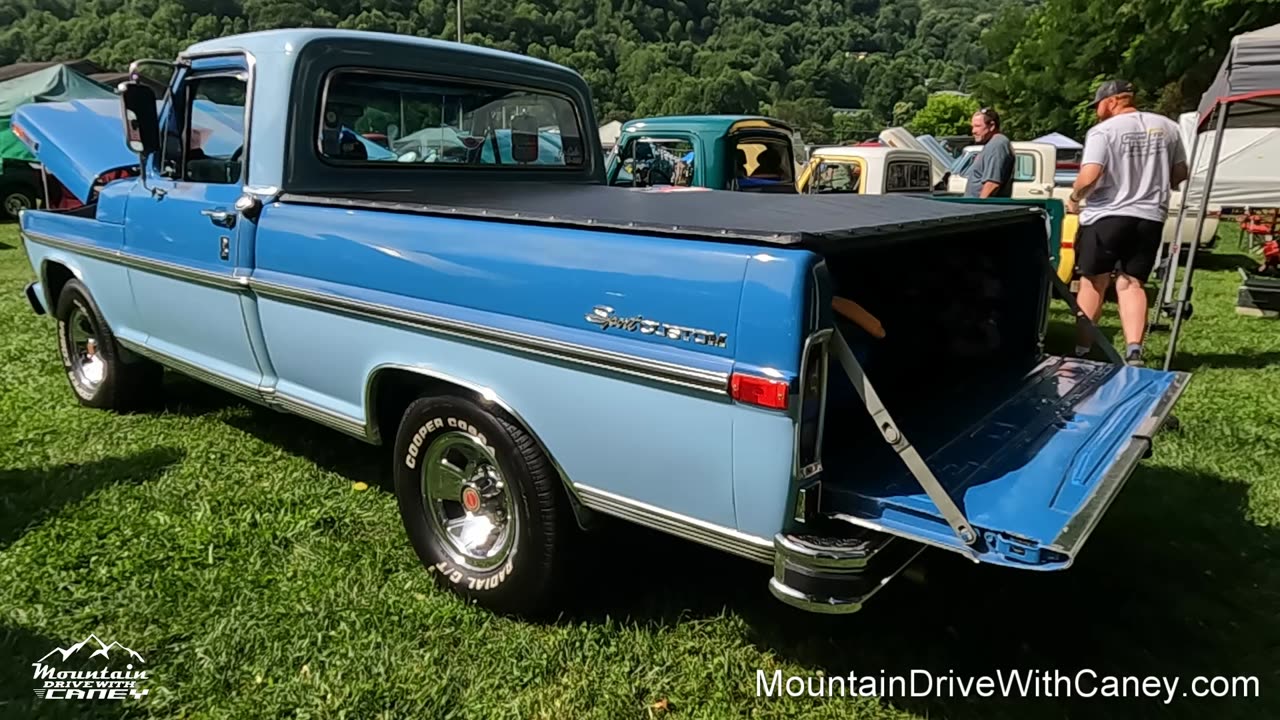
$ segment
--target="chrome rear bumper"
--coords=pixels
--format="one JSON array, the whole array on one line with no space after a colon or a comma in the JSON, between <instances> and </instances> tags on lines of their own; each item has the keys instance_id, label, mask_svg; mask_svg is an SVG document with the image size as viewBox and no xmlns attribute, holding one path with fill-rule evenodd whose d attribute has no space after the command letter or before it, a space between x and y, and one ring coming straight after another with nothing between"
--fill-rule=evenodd
<instances>
[{"instance_id":1,"label":"chrome rear bumper","mask_svg":"<svg viewBox=\"0 0 1280 720\"><path fill-rule=\"evenodd\" d=\"M869 532L861 537L849 538L834 538L778 534L775 538L774 575L769 584L771 593L782 602L805 611L827 614L844 614L857 612L867 600L909 565L926 546L908 540L878 533Z\"/></svg>"}]
</instances>

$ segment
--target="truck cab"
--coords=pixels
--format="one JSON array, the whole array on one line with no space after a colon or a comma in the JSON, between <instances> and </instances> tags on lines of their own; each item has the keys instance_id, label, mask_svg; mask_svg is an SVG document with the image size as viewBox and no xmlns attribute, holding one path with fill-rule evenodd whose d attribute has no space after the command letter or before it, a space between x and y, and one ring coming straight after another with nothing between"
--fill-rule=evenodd
<instances>
[{"instance_id":1,"label":"truck cab","mask_svg":"<svg viewBox=\"0 0 1280 720\"><path fill-rule=\"evenodd\" d=\"M805 149L796 132L783 121L761 116L670 116L632 120L623 125L616 145L608 160L606 174L610 185L628 187L690 187L764 193L794 193L797 175L805 160Z\"/></svg>"},{"instance_id":2,"label":"truck cab","mask_svg":"<svg viewBox=\"0 0 1280 720\"><path fill-rule=\"evenodd\" d=\"M813 194L849 194L930 193L932 186L930 157L922 151L880 146L838 146L818 148L813 151L797 183L798 192Z\"/></svg>"}]
</instances>

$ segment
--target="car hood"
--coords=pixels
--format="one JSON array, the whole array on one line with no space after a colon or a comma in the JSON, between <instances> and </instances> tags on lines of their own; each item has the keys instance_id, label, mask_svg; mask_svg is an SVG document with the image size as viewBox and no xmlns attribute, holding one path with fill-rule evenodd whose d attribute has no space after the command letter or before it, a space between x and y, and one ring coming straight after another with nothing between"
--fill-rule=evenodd
<instances>
[{"instance_id":1,"label":"car hood","mask_svg":"<svg viewBox=\"0 0 1280 720\"><path fill-rule=\"evenodd\" d=\"M81 202L88 203L95 183L100 176L111 171L138 165L138 158L125 144L119 100L110 99L94 99L49 103L34 103L22 106L15 113L12 123L16 134L27 146L49 173L53 175Z\"/></svg>"}]
</instances>

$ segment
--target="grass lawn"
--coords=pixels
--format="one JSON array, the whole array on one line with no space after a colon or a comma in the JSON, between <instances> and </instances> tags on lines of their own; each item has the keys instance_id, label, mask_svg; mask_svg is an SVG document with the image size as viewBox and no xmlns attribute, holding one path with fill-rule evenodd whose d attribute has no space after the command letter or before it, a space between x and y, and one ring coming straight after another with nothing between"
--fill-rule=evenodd
<instances>
[{"instance_id":1,"label":"grass lawn","mask_svg":"<svg viewBox=\"0 0 1280 720\"><path fill-rule=\"evenodd\" d=\"M639 529L614 530L600 540L593 566L582 573L582 606L551 624L497 618L436 588L407 545L391 492L383 451L179 378L169 378L164 412L124 416L77 407L57 359L52 323L31 313L21 291L31 274L14 225L0 225L0 718L67 717L549 718L905 718L1280 717L1280 324L1233 313L1239 252L1224 248L1206 259L1177 364L1195 375L1176 412L1183 427L1159 437L1155 456L1138 470L1072 569L1055 574L983 568L941 551L926 552L909 578L896 580L859 615L832 618L795 613L771 598L766 588L769 569ZM1196 675L1259 676L1262 698L1249 700L1153 700L948 698L772 699L755 696L755 671L871 675L925 669L964 676L1014 669L1180 677L1184 691ZM152 674L151 695L139 703L58 703L34 698L31 662L92 632L140 651ZM1070 326L1055 322L1052 349L1070 348ZM1164 334L1152 340L1151 355L1163 357ZM1106 333L1117 333L1112 306Z\"/></svg>"}]
</instances>

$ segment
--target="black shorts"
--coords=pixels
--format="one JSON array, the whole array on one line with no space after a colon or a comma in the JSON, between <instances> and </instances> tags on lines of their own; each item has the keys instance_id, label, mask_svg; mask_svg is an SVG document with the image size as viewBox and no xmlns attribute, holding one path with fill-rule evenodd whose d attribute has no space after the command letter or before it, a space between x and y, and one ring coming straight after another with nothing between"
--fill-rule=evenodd
<instances>
[{"instance_id":1,"label":"black shorts","mask_svg":"<svg viewBox=\"0 0 1280 720\"><path fill-rule=\"evenodd\" d=\"M1147 280L1153 269L1163 233L1163 223L1146 219L1123 216L1109 216L1081 226L1075 244L1077 270L1081 276L1103 275L1120 272L1142 282Z\"/></svg>"}]
</instances>

